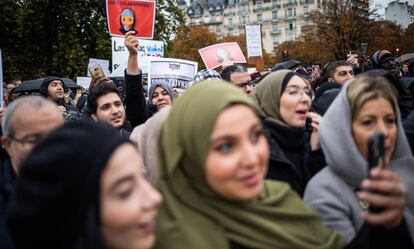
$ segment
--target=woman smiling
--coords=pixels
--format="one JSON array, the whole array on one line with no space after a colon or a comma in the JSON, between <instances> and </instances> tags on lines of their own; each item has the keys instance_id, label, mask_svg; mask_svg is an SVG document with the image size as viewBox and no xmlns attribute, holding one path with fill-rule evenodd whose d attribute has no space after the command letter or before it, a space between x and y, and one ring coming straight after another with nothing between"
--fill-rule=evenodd
<instances>
[{"instance_id":1,"label":"woman smiling","mask_svg":"<svg viewBox=\"0 0 414 249\"><path fill-rule=\"evenodd\" d=\"M156 248L195 248L199 249L246 248L341 248L346 244L338 235L328 230L320 223L320 219L307 208L296 194L285 183L264 181L270 152L258 115L259 111L254 104L240 89L220 81L209 81L198 84L192 87L177 100L161 130L160 141L160 176L158 185L166 203L161 206L159 215Z\"/></svg>"}]
</instances>

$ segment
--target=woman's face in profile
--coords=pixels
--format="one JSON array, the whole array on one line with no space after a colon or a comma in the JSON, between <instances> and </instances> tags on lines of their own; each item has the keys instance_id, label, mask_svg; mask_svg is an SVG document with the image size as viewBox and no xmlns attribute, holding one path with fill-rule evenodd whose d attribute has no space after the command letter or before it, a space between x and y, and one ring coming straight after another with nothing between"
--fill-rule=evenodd
<instances>
[{"instance_id":1,"label":"woman's face in profile","mask_svg":"<svg viewBox=\"0 0 414 249\"><path fill-rule=\"evenodd\" d=\"M221 112L218 116L212 133L210 137L210 145L208 154L206 160L206 173L207 181L212 190L221 196L227 199L243 201L251 200L259 196L262 188L264 178L267 171L267 167L269 156L269 149L267 141L264 135L261 123L256 114L248 107L244 105L233 105Z\"/></svg>"},{"instance_id":2,"label":"woman's face in profile","mask_svg":"<svg viewBox=\"0 0 414 249\"><path fill-rule=\"evenodd\" d=\"M377 132L381 132L384 136L385 152L385 163L387 165L391 158L395 145L397 134L397 118L391 103L385 98L370 99L363 105L352 122L352 132L355 143L362 156L366 159L368 158L368 138Z\"/></svg>"},{"instance_id":3,"label":"woman's face in profile","mask_svg":"<svg viewBox=\"0 0 414 249\"><path fill-rule=\"evenodd\" d=\"M160 204L162 199L158 191L153 188L147 181L142 174L144 166L140 155L136 149L130 144L122 144L113 153L110 158L107 165L101 175L101 230L107 248L120 248L143 249L152 248L155 240L155 224L154 220L156 215L158 205Z\"/></svg>"},{"instance_id":4,"label":"woman's face in profile","mask_svg":"<svg viewBox=\"0 0 414 249\"><path fill-rule=\"evenodd\" d=\"M298 76L293 76L288 83L280 98L279 106L280 114L283 119L285 123L292 127L301 128L305 127L307 117L311 104L311 100L310 96L311 90L310 86L304 80Z\"/></svg>"}]
</instances>

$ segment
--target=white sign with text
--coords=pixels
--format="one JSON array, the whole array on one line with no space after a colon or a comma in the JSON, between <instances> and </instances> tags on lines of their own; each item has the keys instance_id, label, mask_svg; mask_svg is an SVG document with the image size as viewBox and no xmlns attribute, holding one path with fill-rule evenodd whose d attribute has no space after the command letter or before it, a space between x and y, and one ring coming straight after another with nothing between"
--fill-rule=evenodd
<instances>
[{"instance_id":1,"label":"white sign with text","mask_svg":"<svg viewBox=\"0 0 414 249\"><path fill-rule=\"evenodd\" d=\"M139 39L138 56L138 64L144 74L148 72L148 63L150 59L156 57L160 58L164 57L164 43L161 41L149 40ZM124 37L112 37L112 77L124 77L124 71L127 67L128 55L128 51L124 43Z\"/></svg>"},{"instance_id":2,"label":"white sign with text","mask_svg":"<svg viewBox=\"0 0 414 249\"><path fill-rule=\"evenodd\" d=\"M249 58L252 57L262 57L262 51L261 30L261 25L247 25L245 26L246 34L246 39L247 53Z\"/></svg>"}]
</instances>

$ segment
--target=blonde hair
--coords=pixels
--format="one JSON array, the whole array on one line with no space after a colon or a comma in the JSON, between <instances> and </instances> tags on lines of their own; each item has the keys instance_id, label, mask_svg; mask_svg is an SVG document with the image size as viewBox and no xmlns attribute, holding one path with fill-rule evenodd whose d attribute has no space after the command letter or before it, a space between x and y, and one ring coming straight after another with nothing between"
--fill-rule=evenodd
<instances>
[{"instance_id":1,"label":"blonde hair","mask_svg":"<svg viewBox=\"0 0 414 249\"><path fill-rule=\"evenodd\" d=\"M347 92L348 100L350 106L352 121L355 118L362 107L367 101L375 99L383 98L389 101L393 108L395 114L397 115L396 111L397 101L397 92L391 84L387 79L381 76L375 77L362 75L357 77L356 77L349 87Z\"/></svg>"}]
</instances>

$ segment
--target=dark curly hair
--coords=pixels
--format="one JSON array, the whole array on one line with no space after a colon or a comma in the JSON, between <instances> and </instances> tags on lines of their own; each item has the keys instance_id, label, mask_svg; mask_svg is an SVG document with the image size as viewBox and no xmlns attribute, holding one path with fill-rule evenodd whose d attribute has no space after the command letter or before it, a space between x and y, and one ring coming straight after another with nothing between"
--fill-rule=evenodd
<instances>
[{"instance_id":1,"label":"dark curly hair","mask_svg":"<svg viewBox=\"0 0 414 249\"><path fill-rule=\"evenodd\" d=\"M94 114L96 114L98 106L97 102L98 98L109 93L115 93L122 99L119 89L117 88L113 82L103 82L98 85L93 87L90 91L87 102L88 109L88 113L89 115Z\"/></svg>"}]
</instances>

